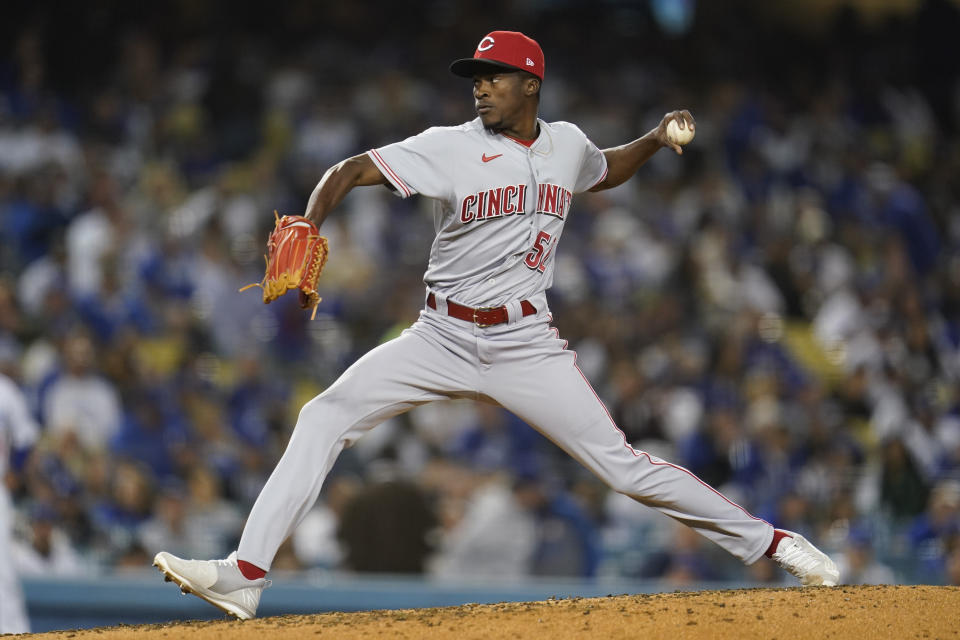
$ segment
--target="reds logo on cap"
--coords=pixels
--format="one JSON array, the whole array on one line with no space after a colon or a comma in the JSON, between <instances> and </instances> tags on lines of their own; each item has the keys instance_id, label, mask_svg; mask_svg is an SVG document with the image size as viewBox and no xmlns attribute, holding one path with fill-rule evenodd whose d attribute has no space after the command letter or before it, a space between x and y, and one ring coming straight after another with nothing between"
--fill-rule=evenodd
<instances>
[{"instance_id":1,"label":"reds logo on cap","mask_svg":"<svg viewBox=\"0 0 960 640\"><path fill-rule=\"evenodd\" d=\"M456 75L469 78L479 73L489 72L491 67L528 71L542 80L544 76L545 64L543 52L538 43L520 32L506 31L494 31L483 37L477 46L473 57L458 60L451 64L450 69Z\"/></svg>"}]
</instances>

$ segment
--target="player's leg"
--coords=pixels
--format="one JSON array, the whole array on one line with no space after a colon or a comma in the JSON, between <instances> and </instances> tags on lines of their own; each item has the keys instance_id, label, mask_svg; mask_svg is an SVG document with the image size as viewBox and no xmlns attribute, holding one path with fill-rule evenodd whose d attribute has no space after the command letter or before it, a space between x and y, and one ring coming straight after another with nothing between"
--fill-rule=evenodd
<instances>
[{"instance_id":1,"label":"player's leg","mask_svg":"<svg viewBox=\"0 0 960 640\"><path fill-rule=\"evenodd\" d=\"M369 352L343 373L335 383L303 407L284 454L259 495L251 511L239 544L238 557L265 570L269 569L276 551L299 523L317 499L323 481L341 452L368 431L385 420L421 404L467 393L476 386L475 368L465 364L468 353L454 353L460 346L446 334L430 333L422 321L401 336Z\"/></svg>"},{"instance_id":2,"label":"player's leg","mask_svg":"<svg viewBox=\"0 0 960 640\"><path fill-rule=\"evenodd\" d=\"M244 529L237 552L223 560L185 560L163 551L157 554L154 564L183 590L198 596L229 614L242 619L252 618L256 613L262 590L267 585L262 572L269 569L277 550L298 524L316 500L324 480L342 450L382 421L424 403L447 397L474 396L478 382L474 356L476 349L472 334L464 331L436 332L436 319L423 318L398 338L378 347L356 362L328 389L303 407L284 454L254 504Z\"/></svg>"},{"instance_id":3,"label":"player's leg","mask_svg":"<svg viewBox=\"0 0 960 640\"><path fill-rule=\"evenodd\" d=\"M493 332L494 337L485 348L501 354L488 360L493 363L484 373L482 390L550 438L614 489L689 526L749 565L768 551L775 562L800 580L803 585L836 585L839 577L836 566L827 556L798 534L776 530L768 523L753 516L685 469L633 448L627 441L576 364L575 353L564 350L565 344L544 321L531 324L510 334Z\"/></svg>"},{"instance_id":4,"label":"player's leg","mask_svg":"<svg viewBox=\"0 0 960 640\"><path fill-rule=\"evenodd\" d=\"M685 469L633 448L611 418L603 404L577 366L575 353L564 349L565 343L557 337L556 331L543 322L522 329L508 340L526 343L524 350L514 349L518 357L493 358L495 363L484 376L482 391L540 431L594 473L612 488L689 526L747 563L757 560L771 544L774 530L770 524L753 516ZM509 341L501 345L509 349Z\"/></svg>"},{"instance_id":5,"label":"player's leg","mask_svg":"<svg viewBox=\"0 0 960 640\"><path fill-rule=\"evenodd\" d=\"M10 551L11 547L12 507L6 489L0 485L0 634L15 634L28 633L30 629L19 581L14 571L13 561Z\"/></svg>"}]
</instances>

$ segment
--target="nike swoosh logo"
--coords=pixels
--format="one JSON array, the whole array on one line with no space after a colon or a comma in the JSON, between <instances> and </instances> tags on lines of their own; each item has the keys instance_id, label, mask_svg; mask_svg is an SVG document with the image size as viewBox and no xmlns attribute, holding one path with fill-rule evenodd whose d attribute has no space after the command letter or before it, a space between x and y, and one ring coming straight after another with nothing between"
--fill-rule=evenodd
<instances>
[{"instance_id":1,"label":"nike swoosh logo","mask_svg":"<svg viewBox=\"0 0 960 640\"><path fill-rule=\"evenodd\" d=\"M488 156L484 153L482 156L482 161L485 163L489 162L497 158L502 156L504 154L499 154L491 156Z\"/></svg>"}]
</instances>

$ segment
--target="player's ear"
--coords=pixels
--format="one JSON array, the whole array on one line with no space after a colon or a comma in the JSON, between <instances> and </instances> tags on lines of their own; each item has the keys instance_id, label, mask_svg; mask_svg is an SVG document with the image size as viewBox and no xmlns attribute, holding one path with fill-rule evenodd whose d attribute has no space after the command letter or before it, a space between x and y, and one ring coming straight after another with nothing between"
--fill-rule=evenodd
<instances>
[{"instance_id":1,"label":"player's ear","mask_svg":"<svg viewBox=\"0 0 960 640\"><path fill-rule=\"evenodd\" d=\"M525 88L525 95L529 96L533 96L538 94L540 90L540 85L541 83L539 79L535 77L528 77Z\"/></svg>"}]
</instances>

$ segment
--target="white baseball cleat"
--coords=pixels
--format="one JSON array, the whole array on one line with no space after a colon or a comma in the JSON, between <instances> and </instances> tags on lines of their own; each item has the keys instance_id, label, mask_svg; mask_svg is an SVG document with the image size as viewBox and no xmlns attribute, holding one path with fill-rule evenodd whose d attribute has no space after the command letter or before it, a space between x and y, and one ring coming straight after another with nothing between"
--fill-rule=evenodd
<instances>
[{"instance_id":1,"label":"white baseball cleat","mask_svg":"<svg viewBox=\"0 0 960 640\"><path fill-rule=\"evenodd\" d=\"M780 541L772 557L775 562L782 568L798 578L803 586L836 586L839 580L839 572L837 567L831 559L802 536L796 533L784 530L779 530L786 534Z\"/></svg>"},{"instance_id":2,"label":"white baseball cleat","mask_svg":"<svg viewBox=\"0 0 960 640\"><path fill-rule=\"evenodd\" d=\"M159 552L155 557L153 564L165 575L165 580L174 582L180 586L182 592L196 595L230 615L242 620L252 619L255 615L263 589L271 585L271 581L263 579L249 580L240 572L235 551L224 560L185 560L166 552Z\"/></svg>"}]
</instances>

